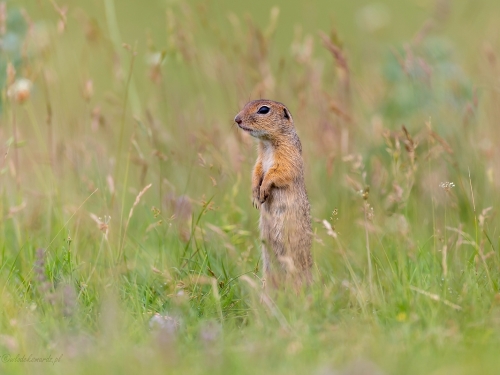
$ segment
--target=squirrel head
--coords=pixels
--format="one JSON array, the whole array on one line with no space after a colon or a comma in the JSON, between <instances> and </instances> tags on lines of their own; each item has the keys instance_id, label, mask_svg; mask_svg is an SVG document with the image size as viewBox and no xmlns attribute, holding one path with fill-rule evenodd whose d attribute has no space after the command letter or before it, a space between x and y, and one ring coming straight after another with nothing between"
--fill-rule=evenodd
<instances>
[{"instance_id":1,"label":"squirrel head","mask_svg":"<svg viewBox=\"0 0 500 375\"><path fill-rule=\"evenodd\" d=\"M272 140L294 131L293 119L289 111L284 104L271 100L261 99L248 102L240 112L236 116L234 120L242 130L247 132L254 137L265 140Z\"/></svg>"}]
</instances>

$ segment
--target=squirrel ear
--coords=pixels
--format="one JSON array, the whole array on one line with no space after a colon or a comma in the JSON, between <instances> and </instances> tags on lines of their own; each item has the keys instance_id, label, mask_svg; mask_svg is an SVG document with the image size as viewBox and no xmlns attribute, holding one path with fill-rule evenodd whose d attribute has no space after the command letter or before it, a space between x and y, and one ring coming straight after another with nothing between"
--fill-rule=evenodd
<instances>
[{"instance_id":1,"label":"squirrel ear","mask_svg":"<svg viewBox=\"0 0 500 375\"><path fill-rule=\"evenodd\" d=\"M284 114L284 118L288 119L289 121L291 117L287 109L285 108L283 108Z\"/></svg>"}]
</instances>

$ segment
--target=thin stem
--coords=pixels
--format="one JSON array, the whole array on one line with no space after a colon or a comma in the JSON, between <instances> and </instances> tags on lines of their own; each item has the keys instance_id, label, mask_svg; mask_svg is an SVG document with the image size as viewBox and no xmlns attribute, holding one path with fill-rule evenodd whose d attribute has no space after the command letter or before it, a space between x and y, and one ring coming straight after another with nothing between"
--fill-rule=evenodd
<instances>
[{"instance_id":1,"label":"thin stem","mask_svg":"<svg viewBox=\"0 0 500 375\"><path fill-rule=\"evenodd\" d=\"M364 206L364 212L365 229L366 247L367 252L368 268L368 275L369 279L370 293L373 299L373 274L372 263L370 245L369 241L368 224L368 216L367 218L369 206L365 201Z\"/></svg>"},{"instance_id":2,"label":"thin stem","mask_svg":"<svg viewBox=\"0 0 500 375\"><path fill-rule=\"evenodd\" d=\"M448 197L446 192L445 204L444 223L444 245L442 251L442 261L443 275L445 279L447 276L448 271L447 266L447 217L447 213Z\"/></svg>"},{"instance_id":3,"label":"thin stem","mask_svg":"<svg viewBox=\"0 0 500 375\"><path fill-rule=\"evenodd\" d=\"M130 63L129 72L127 81L126 85L125 94L123 99L122 112L120 127L120 132L119 141L116 160L117 162L115 172L115 181L118 181L118 174L120 170L121 162L121 153L123 145L124 132L125 126L125 121L127 110L128 96L130 84L132 77L133 68L135 60L135 53L132 53L132 57ZM122 222L124 210L123 205L122 208L120 224ZM114 192L111 201L111 207L113 205L115 194ZM125 195L125 190L126 190L124 185L124 197Z\"/></svg>"}]
</instances>

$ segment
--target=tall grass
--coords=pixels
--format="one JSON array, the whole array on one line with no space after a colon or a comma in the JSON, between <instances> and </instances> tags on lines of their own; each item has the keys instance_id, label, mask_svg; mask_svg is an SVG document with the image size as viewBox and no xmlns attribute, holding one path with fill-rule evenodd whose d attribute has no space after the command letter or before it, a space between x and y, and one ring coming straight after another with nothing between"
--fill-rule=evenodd
<instances>
[{"instance_id":1,"label":"tall grass","mask_svg":"<svg viewBox=\"0 0 500 375\"><path fill-rule=\"evenodd\" d=\"M0 33L4 43L0 55L0 81L2 88L0 183L0 373L181 373L442 374L497 373L500 333L498 191L500 187L498 113L497 4L491 0L469 7L447 1L342 5L325 2L306 17L303 4L243 5L168 2L142 6L106 0L102 3L8 2L0 7ZM314 224L314 285L302 294L263 293L257 214L250 201L250 172L255 159L254 141L235 127L231 120L247 100L265 96L285 103L291 109L303 144L307 183ZM20 86L21 78L29 80L33 86ZM50 363L35 362L50 356Z\"/></svg>"}]
</instances>

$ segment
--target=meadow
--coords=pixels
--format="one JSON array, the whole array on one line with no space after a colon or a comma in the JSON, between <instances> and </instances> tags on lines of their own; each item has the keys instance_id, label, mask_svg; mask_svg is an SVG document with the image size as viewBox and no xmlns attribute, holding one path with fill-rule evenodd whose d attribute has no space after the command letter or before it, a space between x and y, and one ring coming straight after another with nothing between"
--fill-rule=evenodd
<instances>
[{"instance_id":1,"label":"meadow","mask_svg":"<svg viewBox=\"0 0 500 375\"><path fill-rule=\"evenodd\" d=\"M276 2L184 1L1 1L0 5L0 152L0 374L166 373L367 375L378 374L497 374L500 366L500 224L497 217L500 204L500 93L500 5L497 1L453 2L449 0ZM252 208L250 178L256 155L255 141L236 127L232 119L249 99L270 98L287 104L302 142L314 232L314 284L299 294L283 291L263 293L257 209Z\"/></svg>"}]
</instances>

